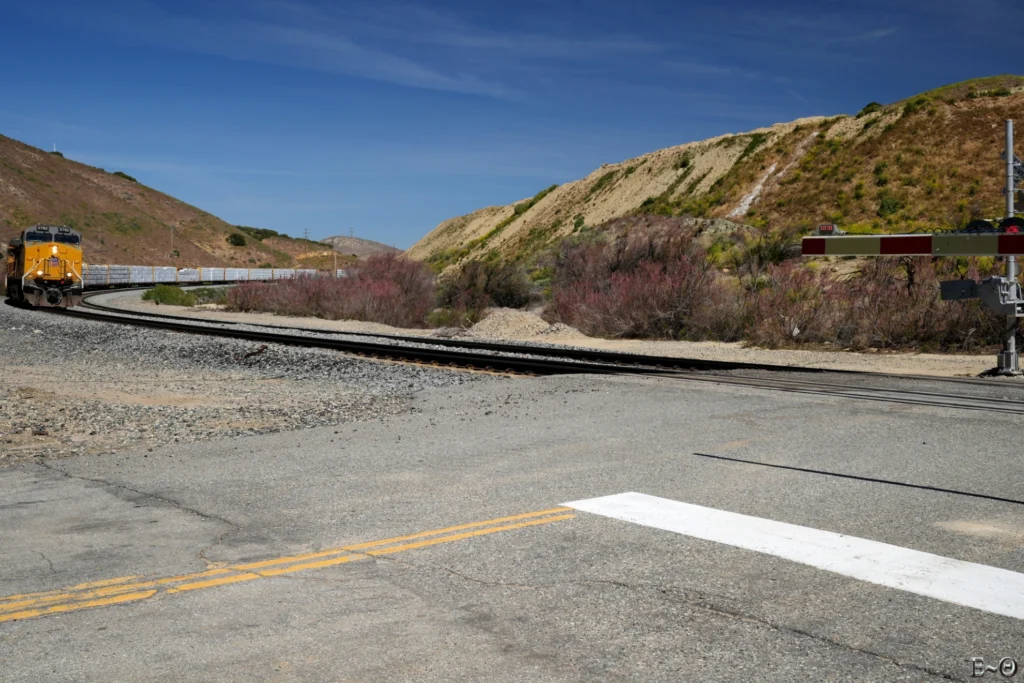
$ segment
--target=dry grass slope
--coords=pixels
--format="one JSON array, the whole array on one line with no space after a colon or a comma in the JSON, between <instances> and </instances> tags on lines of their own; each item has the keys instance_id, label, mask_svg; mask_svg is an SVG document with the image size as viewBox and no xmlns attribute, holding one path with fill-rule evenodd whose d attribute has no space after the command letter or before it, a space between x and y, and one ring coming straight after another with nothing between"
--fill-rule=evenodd
<instances>
[{"instance_id":1,"label":"dry grass slope","mask_svg":"<svg viewBox=\"0 0 1024 683\"><path fill-rule=\"evenodd\" d=\"M615 164L606 164L583 179L557 187L502 229L494 230L511 217L522 202L503 207L490 207L442 223L407 252L409 256L444 266L489 255L519 261L528 260L565 237L616 218L637 214L683 215L730 220L760 228L807 231L823 220L835 220L853 232L887 232L960 227L976 216L999 216L1001 203L1001 173L1002 121L1008 118L1024 119L1024 77L1000 76L950 85L889 105L872 104L857 115L807 118L752 131L664 149Z\"/></svg>"},{"instance_id":2,"label":"dry grass slope","mask_svg":"<svg viewBox=\"0 0 1024 683\"><path fill-rule=\"evenodd\" d=\"M294 266L298 261L285 250L264 242L210 214L144 185L121 171L110 172L65 158L0 135L0 247L26 227L38 223L63 224L81 230L88 262L138 263L158 265L207 266L225 265L254 267L267 263L277 267ZM227 241L233 235L236 242L245 244L233 245ZM179 255L172 257L172 228L174 249Z\"/></svg>"}]
</instances>

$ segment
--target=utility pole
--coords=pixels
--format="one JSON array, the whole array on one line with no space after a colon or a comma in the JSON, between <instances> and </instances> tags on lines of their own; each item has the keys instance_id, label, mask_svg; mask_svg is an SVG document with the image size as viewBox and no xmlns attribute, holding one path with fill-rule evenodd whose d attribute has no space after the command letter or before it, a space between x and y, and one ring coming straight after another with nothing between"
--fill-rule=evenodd
<instances>
[{"instance_id":1,"label":"utility pole","mask_svg":"<svg viewBox=\"0 0 1024 683\"><path fill-rule=\"evenodd\" d=\"M1017 316L1008 316L1007 321L1007 328L1003 352L998 356L998 374L1014 376L1021 375L1018 352L1016 346L1016 336L1018 324ZM1015 194L1016 188L1014 142L1014 123L1012 119L1006 121L1006 171L1007 175L1006 184L1006 217L1012 219L1015 215ZM1006 277L1011 287L1016 287L1018 274L1016 256L1011 255L1006 258Z\"/></svg>"}]
</instances>

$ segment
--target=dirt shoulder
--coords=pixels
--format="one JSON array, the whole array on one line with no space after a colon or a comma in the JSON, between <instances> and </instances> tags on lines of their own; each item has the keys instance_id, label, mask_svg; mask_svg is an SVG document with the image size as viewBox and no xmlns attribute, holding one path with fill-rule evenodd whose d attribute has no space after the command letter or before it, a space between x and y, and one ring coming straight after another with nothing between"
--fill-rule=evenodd
<instances>
[{"instance_id":1,"label":"dirt shoulder","mask_svg":"<svg viewBox=\"0 0 1024 683\"><path fill-rule=\"evenodd\" d=\"M509 309L492 309L489 315L471 329L458 333L459 338L558 344L638 354L723 361L745 362L906 375L922 375L948 377L964 377L975 376L993 367L996 359L990 354L862 353L841 351L797 350L777 350L749 347L739 343L633 340L610 340L589 337L570 327L560 324L550 325L535 313ZM439 333L432 330L397 328L385 325L355 321L334 321L263 314L253 314L158 305L142 301L138 292L119 292L102 297L102 303L125 309L218 320L321 329L343 332L357 332L428 337Z\"/></svg>"}]
</instances>

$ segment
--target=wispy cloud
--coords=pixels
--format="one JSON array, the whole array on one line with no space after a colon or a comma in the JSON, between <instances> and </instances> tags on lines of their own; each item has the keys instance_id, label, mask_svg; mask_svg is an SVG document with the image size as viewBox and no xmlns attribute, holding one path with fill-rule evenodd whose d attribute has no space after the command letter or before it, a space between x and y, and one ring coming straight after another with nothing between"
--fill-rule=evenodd
<instances>
[{"instance_id":1,"label":"wispy cloud","mask_svg":"<svg viewBox=\"0 0 1024 683\"><path fill-rule=\"evenodd\" d=\"M243 28L246 51L229 51L225 56L241 57L247 52L248 44L271 45L277 47L272 53L255 56L250 59L353 76L419 88L482 95L505 99L518 97L521 93L500 83L465 74L446 74L416 61L378 49L363 46L343 36L312 29L252 23ZM209 51L217 53L221 49L214 47Z\"/></svg>"},{"instance_id":2,"label":"wispy cloud","mask_svg":"<svg viewBox=\"0 0 1024 683\"><path fill-rule=\"evenodd\" d=\"M835 42L846 42L850 43L861 42L868 42L881 39L892 35L898 32L898 28L894 27L889 27L870 31L846 37L837 38Z\"/></svg>"},{"instance_id":3,"label":"wispy cloud","mask_svg":"<svg viewBox=\"0 0 1024 683\"><path fill-rule=\"evenodd\" d=\"M460 50L473 50L483 53L498 52L504 58L512 55L533 61L554 58L576 61L587 61L619 58L625 55L650 55L668 50L670 46L647 38L629 34L610 34L606 33L573 35L532 31L496 31L468 22L453 12L435 9L420 3L411 3L398 0L378 0L361 5L354 13L344 17L345 24L367 35L394 41L424 44ZM299 13L308 19L315 17L321 22L331 20L332 15L300 2L288 2L289 12Z\"/></svg>"},{"instance_id":4,"label":"wispy cloud","mask_svg":"<svg viewBox=\"0 0 1024 683\"><path fill-rule=\"evenodd\" d=\"M520 96L516 90L497 81L461 71L454 73L379 47L359 42L330 24L296 21L295 5L288 14L267 15L266 10L281 6L262 5L264 12L245 11L244 7L234 8L240 11L230 16L207 14L203 16L175 13L150 3L140 2L105 10L68 8L58 16L99 33L114 35L123 42L262 63L286 66L373 80L405 86L507 99Z\"/></svg>"},{"instance_id":5,"label":"wispy cloud","mask_svg":"<svg viewBox=\"0 0 1024 683\"><path fill-rule=\"evenodd\" d=\"M732 37L743 41L747 48L782 56L805 57L812 54L815 61L848 62L866 61L867 56L856 47L861 44L884 39L899 32L904 19L895 9L864 5L838 11L825 11L818 13L794 13L790 10L761 7L741 13L724 30Z\"/></svg>"},{"instance_id":6,"label":"wispy cloud","mask_svg":"<svg viewBox=\"0 0 1024 683\"><path fill-rule=\"evenodd\" d=\"M273 0L233 1L181 9L186 6L121 0L105 9L85 8L70 4L51 12L55 18L98 33L112 35L121 42L361 78L402 86L510 100L524 97L523 90L510 82L514 75L541 74L574 63L600 63L647 56L668 51L670 47L638 36L582 32L577 37L532 31L497 31L467 22L453 14L395 0L333 5L317 5L299 0Z\"/></svg>"},{"instance_id":7,"label":"wispy cloud","mask_svg":"<svg viewBox=\"0 0 1024 683\"><path fill-rule=\"evenodd\" d=\"M691 76L726 77L757 78L759 73L734 66L704 62L684 61L669 61L662 64L667 71L678 74Z\"/></svg>"},{"instance_id":8,"label":"wispy cloud","mask_svg":"<svg viewBox=\"0 0 1024 683\"><path fill-rule=\"evenodd\" d=\"M805 97L791 88L787 88L785 92L791 97L801 103L806 105L810 104L809 100Z\"/></svg>"}]
</instances>

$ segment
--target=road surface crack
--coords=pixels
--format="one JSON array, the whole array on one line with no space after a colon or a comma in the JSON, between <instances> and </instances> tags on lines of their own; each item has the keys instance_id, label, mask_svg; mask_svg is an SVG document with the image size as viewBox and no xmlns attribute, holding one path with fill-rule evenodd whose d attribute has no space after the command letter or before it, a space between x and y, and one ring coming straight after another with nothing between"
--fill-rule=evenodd
<instances>
[{"instance_id":1,"label":"road surface crack","mask_svg":"<svg viewBox=\"0 0 1024 683\"><path fill-rule=\"evenodd\" d=\"M214 542L200 549L197 556L208 566L214 563L205 554L222 543L231 534L242 530L242 527L225 518L198 510L174 499L138 489L123 484L102 479L72 474L58 467L53 466L44 459L38 459L38 463L42 468L70 479L75 479L98 484L130 493L140 497L155 500L208 521L214 521L231 527L221 533Z\"/></svg>"},{"instance_id":2,"label":"road surface crack","mask_svg":"<svg viewBox=\"0 0 1024 683\"><path fill-rule=\"evenodd\" d=\"M49 568L50 573L56 573L56 571L53 562L42 552L37 550L36 552L47 564Z\"/></svg>"}]
</instances>

